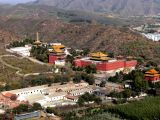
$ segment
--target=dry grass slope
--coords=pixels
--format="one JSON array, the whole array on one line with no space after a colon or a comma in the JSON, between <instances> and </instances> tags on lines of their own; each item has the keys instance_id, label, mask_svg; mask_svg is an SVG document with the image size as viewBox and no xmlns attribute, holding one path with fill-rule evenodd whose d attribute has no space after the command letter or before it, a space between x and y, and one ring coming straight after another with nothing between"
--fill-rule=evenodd
<instances>
[{"instance_id":1,"label":"dry grass slope","mask_svg":"<svg viewBox=\"0 0 160 120\"><path fill-rule=\"evenodd\" d=\"M49 72L51 68L46 65L40 65L36 63L34 63L25 58L21 59L14 57L3 57L3 60L7 63L11 65L22 69L22 73L24 74L33 73L38 73Z\"/></svg>"}]
</instances>

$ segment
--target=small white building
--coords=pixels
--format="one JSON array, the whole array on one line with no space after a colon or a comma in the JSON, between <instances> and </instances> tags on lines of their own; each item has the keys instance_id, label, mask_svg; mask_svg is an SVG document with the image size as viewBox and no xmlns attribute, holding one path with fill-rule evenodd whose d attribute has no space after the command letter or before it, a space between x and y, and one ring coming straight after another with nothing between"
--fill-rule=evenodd
<instances>
[{"instance_id":1,"label":"small white building","mask_svg":"<svg viewBox=\"0 0 160 120\"><path fill-rule=\"evenodd\" d=\"M9 52L14 53L15 53L24 57L29 57L30 55L30 51L32 47L33 46L27 45L24 46L26 47L19 47L11 48L10 47Z\"/></svg>"},{"instance_id":2,"label":"small white building","mask_svg":"<svg viewBox=\"0 0 160 120\"><path fill-rule=\"evenodd\" d=\"M43 94L43 89L44 91L47 87L47 85L42 85L44 86L39 86L27 88L19 89L10 91L6 91L2 93L5 94L5 93L10 92L17 95L18 96L28 97L29 96L39 94Z\"/></svg>"},{"instance_id":3,"label":"small white building","mask_svg":"<svg viewBox=\"0 0 160 120\"><path fill-rule=\"evenodd\" d=\"M154 41L159 41L160 39L160 34L156 33L146 33L148 34L142 33L142 35L143 35L149 39L152 39Z\"/></svg>"},{"instance_id":4,"label":"small white building","mask_svg":"<svg viewBox=\"0 0 160 120\"><path fill-rule=\"evenodd\" d=\"M65 66L65 62L66 64L65 60L56 60L55 63L56 66Z\"/></svg>"}]
</instances>

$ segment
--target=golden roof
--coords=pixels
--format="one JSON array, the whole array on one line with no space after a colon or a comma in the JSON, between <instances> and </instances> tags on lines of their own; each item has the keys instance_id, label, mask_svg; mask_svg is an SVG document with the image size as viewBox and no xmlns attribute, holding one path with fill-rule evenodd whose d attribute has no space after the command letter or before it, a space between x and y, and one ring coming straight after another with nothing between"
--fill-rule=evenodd
<instances>
[{"instance_id":1,"label":"golden roof","mask_svg":"<svg viewBox=\"0 0 160 120\"><path fill-rule=\"evenodd\" d=\"M91 53L91 57L107 57L108 55L101 52L97 52L95 53Z\"/></svg>"},{"instance_id":2,"label":"golden roof","mask_svg":"<svg viewBox=\"0 0 160 120\"><path fill-rule=\"evenodd\" d=\"M108 57L103 57L97 58L93 57L90 59L95 60L97 60L106 61L111 59Z\"/></svg>"},{"instance_id":3,"label":"golden roof","mask_svg":"<svg viewBox=\"0 0 160 120\"><path fill-rule=\"evenodd\" d=\"M156 77L160 76L160 74L151 74L153 75L149 74L146 74L143 76L148 77Z\"/></svg>"},{"instance_id":4,"label":"golden roof","mask_svg":"<svg viewBox=\"0 0 160 120\"><path fill-rule=\"evenodd\" d=\"M65 51L61 50L65 48L65 46L64 45L53 45L52 47L56 53L63 53Z\"/></svg>"},{"instance_id":5,"label":"golden roof","mask_svg":"<svg viewBox=\"0 0 160 120\"><path fill-rule=\"evenodd\" d=\"M110 59L110 57L108 57L108 54L105 54L101 52L97 52L95 53L91 53L90 55L92 60L97 60L106 61Z\"/></svg>"},{"instance_id":6,"label":"golden roof","mask_svg":"<svg viewBox=\"0 0 160 120\"><path fill-rule=\"evenodd\" d=\"M159 74L159 72L154 69L151 69L146 72L144 73L149 74Z\"/></svg>"}]
</instances>

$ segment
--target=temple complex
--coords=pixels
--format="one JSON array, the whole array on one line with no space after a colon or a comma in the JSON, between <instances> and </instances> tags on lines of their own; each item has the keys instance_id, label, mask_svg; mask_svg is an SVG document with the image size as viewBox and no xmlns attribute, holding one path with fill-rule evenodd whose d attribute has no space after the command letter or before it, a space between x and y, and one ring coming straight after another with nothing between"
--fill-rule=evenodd
<instances>
[{"instance_id":1,"label":"temple complex","mask_svg":"<svg viewBox=\"0 0 160 120\"><path fill-rule=\"evenodd\" d=\"M110 73L114 73L122 71L127 69L128 71L129 72L135 69L136 65L137 65L137 61L132 59L120 59L112 58L108 57L108 55L101 52L97 52L95 53L91 53L89 57L88 57L77 59L74 61L76 67L85 67L89 65L94 64L96 67L98 71Z\"/></svg>"}]
</instances>

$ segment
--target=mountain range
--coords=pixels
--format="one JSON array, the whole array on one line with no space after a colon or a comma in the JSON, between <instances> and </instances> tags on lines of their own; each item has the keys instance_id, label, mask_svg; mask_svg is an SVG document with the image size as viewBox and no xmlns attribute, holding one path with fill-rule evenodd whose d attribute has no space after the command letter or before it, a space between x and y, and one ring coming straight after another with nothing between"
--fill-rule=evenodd
<instances>
[{"instance_id":1,"label":"mountain range","mask_svg":"<svg viewBox=\"0 0 160 120\"><path fill-rule=\"evenodd\" d=\"M109 13L113 14L117 14L123 16L131 16L148 15L156 15L160 13L160 0L37 0L29 4L40 5L45 5L52 6L63 9L68 10L86 11L93 12Z\"/></svg>"},{"instance_id":2,"label":"mountain range","mask_svg":"<svg viewBox=\"0 0 160 120\"><path fill-rule=\"evenodd\" d=\"M160 59L159 48L160 43L156 43L152 41L147 39L139 34L136 33L124 27L116 27L108 25L94 24L82 24L84 25L79 24L75 24L64 22L60 20L31 19L30 18L28 19L11 19L5 20L5 25L4 22L0 22L0 27L4 32L5 30L7 34L2 36L4 39L0 40L1 44L3 42L7 43L17 39L17 40L21 40L27 38L37 39L36 38L36 32L38 31L40 35L40 40L44 42L59 42L64 44L69 47L77 49L88 48L92 51L105 51L114 53L116 55L123 55L142 56L149 60L154 59L155 62L159 63ZM4 38L3 36L13 36L10 38ZM15 37L18 36L19 38Z\"/></svg>"}]
</instances>

